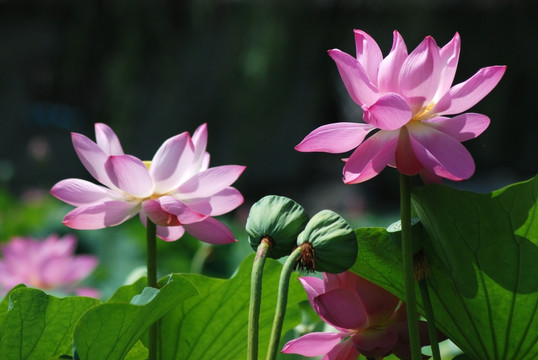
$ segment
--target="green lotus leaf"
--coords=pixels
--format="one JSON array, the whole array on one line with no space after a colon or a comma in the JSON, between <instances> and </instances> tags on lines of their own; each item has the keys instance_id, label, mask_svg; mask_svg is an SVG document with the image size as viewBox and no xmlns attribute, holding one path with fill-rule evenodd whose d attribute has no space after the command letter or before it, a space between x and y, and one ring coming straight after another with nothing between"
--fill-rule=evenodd
<instances>
[{"instance_id":1,"label":"green lotus leaf","mask_svg":"<svg viewBox=\"0 0 538 360\"><path fill-rule=\"evenodd\" d=\"M0 314L0 358L12 360L29 360L56 359L72 353L72 337L73 331L80 317L89 309L99 304L99 300L86 297L70 297L60 298L49 295L40 290L23 287L19 287L8 294L9 306L6 312Z\"/></svg>"},{"instance_id":2,"label":"green lotus leaf","mask_svg":"<svg viewBox=\"0 0 538 360\"><path fill-rule=\"evenodd\" d=\"M413 189L413 206L424 227L424 254L429 264L429 274L426 278L438 328L463 350L468 359L533 360L538 357L538 176L530 180L515 184L490 193L480 194L452 189L441 185L432 185ZM384 288L404 300L404 284L400 249L394 244L386 230L381 228L362 228L356 230L359 244L359 255L351 270Z\"/></svg>"}]
</instances>

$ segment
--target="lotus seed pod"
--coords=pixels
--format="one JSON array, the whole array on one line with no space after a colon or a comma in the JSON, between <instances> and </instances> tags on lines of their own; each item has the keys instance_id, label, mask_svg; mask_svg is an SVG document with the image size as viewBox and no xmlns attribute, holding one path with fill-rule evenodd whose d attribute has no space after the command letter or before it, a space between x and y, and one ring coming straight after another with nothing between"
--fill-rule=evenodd
<instances>
[{"instance_id":1,"label":"lotus seed pod","mask_svg":"<svg viewBox=\"0 0 538 360\"><path fill-rule=\"evenodd\" d=\"M411 233L412 253L415 254L419 252L423 248L422 239L422 225L418 217L412 217L411 220ZM401 249L401 220L398 220L387 227L387 231L393 242Z\"/></svg>"},{"instance_id":2,"label":"lotus seed pod","mask_svg":"<svg viewBox=\"0 0 538 360\"><path fill-rule=\"evenodd\" d=\"M294 201L286 197L270 195L262 198L251 207L246 225L246 229L251 247L256 251L261 241L265 238L270 242L271 246L267 255L272 258L277 259L283 256L289 255L296 246L296 240L298 235L304 228L308 221L308 216L301 205Z\"/></svg>"},{"instance_id":3,"label":"lotus seed pod","mask_svg":"<svg viewBox=\"0 0 538 360\"><path fill-rule=\"evenodd\" d=\"M355 233L351 226L339 215L332 211L328 210L322 210L311 218L306 227L298 237L297 244L303 248L303 253L300 260L299 266L308 270L312 270L331 273L340 273L346 271L355 263L358 250L357 242Z\"/></svg>"}]
</instances>

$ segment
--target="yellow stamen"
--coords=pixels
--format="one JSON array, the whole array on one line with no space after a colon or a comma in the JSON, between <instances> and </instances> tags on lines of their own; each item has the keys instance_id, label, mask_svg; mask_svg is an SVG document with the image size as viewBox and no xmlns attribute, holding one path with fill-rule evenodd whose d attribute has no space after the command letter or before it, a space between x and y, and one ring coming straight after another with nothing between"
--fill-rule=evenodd
<instances>
[{"instance_id":1,"label":"yellow stamen","mask_svg":"<svg viewBox=\"0 0 538 360\"><path fill-rule=\"evenodd\" d=\"M144 165L147 167L148 171L151 165L151 161L143 161Z\"/></svg>"},{"instance_id":2,"label":"yellow stamen","mask_svg":"<svg viewBox=\"0 0 538 360\"><path fill-rule=\"evenodd\" d=\"M431 102L427 107L412 118L412 120L422 120L430 117L427 116L429 111L435 106L435 102Z\"/></svg>"}]
</instances>

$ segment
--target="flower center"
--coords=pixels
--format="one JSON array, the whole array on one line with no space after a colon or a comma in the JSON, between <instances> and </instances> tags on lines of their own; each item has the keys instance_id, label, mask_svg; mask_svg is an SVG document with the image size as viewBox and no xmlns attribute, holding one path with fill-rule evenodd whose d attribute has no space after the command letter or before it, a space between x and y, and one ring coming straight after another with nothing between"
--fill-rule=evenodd
<instances>
[{"instance_id":1,"label":"flower center","mask_svg":"<svg viewBox=\"0 0 538 360\"><path fill-rule=\"evenodd\" d=\"M430 118L429 113L431 109L435 106L435 102L431 102L427 107L422 109L417 115L413 116L411 120L419 120L417 121L424 120Z\"/></svg>"},{"instance_id":2,"label":"flower center","mask_svg":"<svg viewBox=\"0 0 538 360\"><path fill-rule=\"evenodd\" d=\"M151 161L143 161L144 164L149 171L151 165Z\"/></svg>"}]
</instances>

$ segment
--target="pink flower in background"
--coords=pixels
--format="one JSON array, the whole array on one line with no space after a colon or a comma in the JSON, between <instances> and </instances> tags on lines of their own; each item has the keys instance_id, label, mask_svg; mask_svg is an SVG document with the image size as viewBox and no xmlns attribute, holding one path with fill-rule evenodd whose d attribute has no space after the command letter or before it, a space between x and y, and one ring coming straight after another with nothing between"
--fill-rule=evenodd
<instances>
[{"instance_id":1,"label":"pink flower in background","mask_svg":"<svg viewBox=\"0 0 538 360\"><path fill-rule=\"evenodd\" d=\"M209 155L206 151L207 139L207 127L204 123L194 132L192 138L186 131L165 141L158 150L151 161L143 161L133 156L124 154L118 138L111 128L104 124L95 124L96 143L82 134L73 133L72 138L74 147L83 165L103 186L79 179L68 179L58 182L51 190L52 195L65 202L77 207L64 217L64 224L75 229L97 229L118 225L138 214L145 225L148 216L157 226L157 235L164 240L170 241L179 239L186 231L200 240L211 243L227 243L235 241L233 233L222 223L211 217L229 212L243 203L243 197L239 191L230 186L244 172L245 166L230 165L209 168Z\"/></svg>"},{"instance_id":2,"label":"pink flower in background","mask_svg":"<svg viewBox=\"0 0 538 360\"><path fill-rule=\"evenodd\" d=\"M484 67L467 80L452 87L460 52L460 38L457 32L449 43L440 49L431 35L427 37L409 55L403 39L398 32L394 31L393 47L384 59L379 47L373 38L361 30L355 30L356 58L337 49L330 50L329 54L335 62L345 86L352 99L362 108L364 123L352 123L344 122L325 125L313 130L295 149L302 152L316 152L341 153L356 149L346 161L343 171L344 182L350 184L363 182L375 176L387 166L396 167L399 172L408 175L420 174L426 182L440 182L442 178L461 180L469 178L474 172L475 167L473 159L461 142L478 137L488 126L490 121L487 116L475 113L463 113L484 98L499 82L505 71L505 66ZM380 130L365 140L366 136L375 129ZM451 118L445 115L461 114Z\"/></svg>"},{"instance_id":3,"label":"pink flower in background","mask_svg":"<svg viewBox=\"0 0 538 360\"><path fill-rule=\"evenodd\" d=\"M360 354L370 358L383 357L393 353L401 359L411 359L405 305L395 296L376 285L350 272L339 274L333 274L323 273L323 280L315 277L303 277L299 278L307 293L311 305L323 321L335 328L338 332L318 332L310 333L289 342L283 348L282 353L288 353L299 354L307 357L324 356L322 360L356 360ZM422 346L427 344L427 324L421 321L420 325Z\"/></svg>"},{"instance_id":4,"label":"pink flower in background","mask_svg":"<svg viewBox=\"0 0 538 360\"><path fill-rule=\"evenodd\" d=\"M99 297L99 292L95 289L79 287L78 284L94 270L98 262L96 257L88 255L74 255L76 246L76 238L72 235L67 235L62 238L56 235L51 235L44 240L40 240L31 238L15 237L1 247L2 255L0 262L0 296L4 295L12 288L21 283L30 287L67 294L76 294L86 296Z\"/></svg>"}]
</instances>

